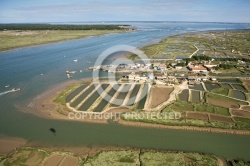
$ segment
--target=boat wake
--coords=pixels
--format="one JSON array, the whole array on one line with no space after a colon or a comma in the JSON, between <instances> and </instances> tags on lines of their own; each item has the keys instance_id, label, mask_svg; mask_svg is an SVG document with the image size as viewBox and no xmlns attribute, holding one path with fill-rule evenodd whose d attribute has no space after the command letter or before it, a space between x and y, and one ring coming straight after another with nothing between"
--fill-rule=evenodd
<instances>
[{"instance_id":1,"label":"boat wake","mask_svg":"<svg viewBox=\"0 0 250 166\"><path fill-rule=\"evenodd\" d=\"M3 92L0 93L0 96L10 93L15 92L20 90L20 88L14 88L14 89Z\"/></svg>"}]
</instances>

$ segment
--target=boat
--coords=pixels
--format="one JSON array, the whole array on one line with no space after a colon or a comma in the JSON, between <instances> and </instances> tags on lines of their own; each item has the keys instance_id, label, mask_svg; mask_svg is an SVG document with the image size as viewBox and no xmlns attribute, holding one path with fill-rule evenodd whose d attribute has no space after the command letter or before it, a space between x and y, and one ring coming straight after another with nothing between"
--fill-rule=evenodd
<instances>
[{"instance_id":1,"label":"boat","mask_svg":"<svg viewBox=\"0 0 250 166\"><path fill-rule=\"evenodd\" d=\"M16 91L19 91L21 89L19 88L14 88L10 91L14 91L12 92Z\"/></svg>"},{"instance_id":2,"label":"boat","mask_svg":"<svg viewBox=\"0 0 250 166\"><path fill-rule=\"evenodd\" d=\"M5 88L7 88L11 85L6 85Z\"/></svg>"},{"instance_id":3,"label":"boat","mask_svg":"<svg viewBox=\"0 0 250 166\"><path fill-rule=\"evenodd\" d=\"M66 74L68 78L69 78L73 77L69 75L71 74Z\"/></svg>"},{"instance_id":4,"label":"boat","mask_svg":"<svg viewBox=\"0 0 250 166\"><path fill-rule=\"evenodd\" d=\"M76 62L79 60L75 59L72 61Z\"/></svg>"},{"instance_id":5,"label":"boat","mask_svg":"<svg viewBox=\"0 0 250 166\"><path fill-rule=\"evenodd\" d=\"M71 71L67 70L66 73L67 74L73 74L77 72L75 71Z\"/></svg>"}]
</instances>

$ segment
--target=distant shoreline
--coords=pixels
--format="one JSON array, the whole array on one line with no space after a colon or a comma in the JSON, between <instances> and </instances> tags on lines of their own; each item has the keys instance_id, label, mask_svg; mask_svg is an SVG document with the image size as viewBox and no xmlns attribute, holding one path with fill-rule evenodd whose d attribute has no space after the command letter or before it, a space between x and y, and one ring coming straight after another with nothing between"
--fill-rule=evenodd
<instances>
[{"instance_id":1,"label":"distant shoreline","mask_svg":"<svg viewBox=\"0 0 250 166\"><path fill-rule=\"evenodd\" d=\"M6 31L0 31L0 53L24 48L35 47L44 45L57 43L67 41L79 40L91 37L97 37L109 34L124 33L130 31L124 30L31 30L25 31L13 30L10 30ZM22 36L22 32L23 33L29 34L26 36ZM20 36L15 36L15 32ZM36 39L38 38L43 38L41 39ZM48 32L50 33L52 34L48 34Z\"/></svg>"}]
</instances>

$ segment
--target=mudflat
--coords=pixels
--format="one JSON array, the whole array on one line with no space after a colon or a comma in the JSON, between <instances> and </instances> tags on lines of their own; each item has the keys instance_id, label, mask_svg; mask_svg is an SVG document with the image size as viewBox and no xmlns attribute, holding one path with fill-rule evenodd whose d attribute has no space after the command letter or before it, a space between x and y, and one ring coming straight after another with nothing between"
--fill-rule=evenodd
<instances>
[{"instance_id":1,"label":"mudflat","mask_svg":"<svg viewBox=\"0 0 250 166\"><path fill-rule=\"evenodd\" d=\"M6 137L0 137L0 154L4 155L9 153L13 151L17 148L24 146L27 142L27 140L19 138L15 138L11 137L12 138Z\"/></svg>"}]
</instances>

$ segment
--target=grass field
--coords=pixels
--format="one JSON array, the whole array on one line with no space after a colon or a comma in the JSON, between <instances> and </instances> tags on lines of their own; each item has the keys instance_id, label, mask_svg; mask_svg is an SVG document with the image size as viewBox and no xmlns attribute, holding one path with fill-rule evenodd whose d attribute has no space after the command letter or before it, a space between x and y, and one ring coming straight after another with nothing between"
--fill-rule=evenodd
<instances>
[{"instance_id":1,"label":"grass field","mask_svg":"<svg viewBox=\"0 0 250 166\"><path fill-rule=\"evenodd\" d=\"M218 89L213 89L211 92L223 95L227 96L229 92L229 90L225 88L216 88Z\"/></svg>"},{"instance_id":2,"label":"grass field","mask_svg":"<svg viewBox=\"0 0 250 166\"><path fill-rule=\"evenodd\" d=\"M218 160L216 157L207 155L203 155L196 153L181 153L165 152L167 153L159 152L143 152L140 157L142 165L146 166L157 165L173 166L174 165L178 166L181 165L214 165L214 166L218 165Z\"/></svg>"},{"instance_id":3,"label":"grass field","mask_svg":"<svg viewBox=\"0 0 250 166\"><path fill-rule=\"evenodd\" d=\"M107 152L102 152L95 156L91 158L88 158L84 164L86 166L100 165L104 166L115 165L124 165L139 166L140 164L139 158L139 154L137 152L133 151L105 151Z\"/></svg>"},{"instance_id":4,"label":"grass field","mask_svg":"<svg viewBox=\"0 0 250 166\"><path fill-rule=\"evenodd\" d=\"M6 156L0 157L0 163L3 165L15 166L16 165L46 165L50 166L58 165L62 166L67 165L100 166L107 166L111 165L122 166L137 166L144 165L142 166L161 165L169 166L196 165L206 165L217 166L219 165L219 161L218 157L212 155L196 153L188 152L159 151L153 150L140 149L134 150L113 150L96 152L81 158L80 154L76 154L69 152L63 150L63 152L59 151L47 151L42 149L26 147L24 148L18 149L12 153Z\"/></svg>"},{"instance_id":5,"label":"grass field","mask_svg":"<svg viewBox=\"0 0 250 166\"><path fill-rule=\"evenodd\" d=\"M67 40L83 38L91 36L97 36L112 33L116 33L127 32L124 30L30 30L26 31L15 30L11 31L0 31L0 51L8 50L10 49L28 46L30 46L49 43Z\"/></svg>"},{"instance_id":6,"label":"grass field","mask_svg":"<svg viewBox=\"0 0 250 166\"><path fill-rule=\"evenodd\" d=\"M207 92L206 91L205 96L206 98L210 98L219 100L232 102L235 103L240 102L237 100L233 99L226 96L219 95Z\"/></svg>"},{"instance_id":7,"label":"grass field","mask_svg":"<svg viewBox=\"0 0 250 166\"><path fill-rule=\"evenodd\" d=\"M158 165L172 166L173 165L177 166L186 165L211 165L215 166L218 165L218 159L214 156L195 153L182 153L168 152L146 151L141 152L131 151L104 151L99 154L93 157L94 158L90 158L83 164L86 165L104 165L102 166L111 165L126 165L137 166L141 165L145 166Z\"/></svg>"},{"instance_id":8,"label":"grass field","mask_svg":"<svg viewBox=\"0 0 250 166\"><path fill-rule=\"evenodd\" d=\"M248 118L234 117L234 119L237 123L237 126L238 128L247 129L249 130L250 126L250 119Z\"/></svg>"},{"instance_id":9,"label":"grass field","mask_svg":"<svg viewBox=\"0 0 250 166\"><path fill-rule=\"evenodd\" d=\"M210 104L204 103L198 103L194 105L196 106L195 107L194 111L200 112L204 112L216 114L220 115L229 116L230 116L230 114L228 110L228 108L221 107L217 106L214 106Z\"/></svg>"},{"instance_id":10,"label":"grass field","mask_svg":"<svg viewBox=\"0 0 250 166\"><path fill-rule=\"evenodd\" d=\"M243 161L235 160L231 160L227 162L229 163L228 164L232 166L249 166L250 165L250 161Z\"/></svg>"}]
</instances>

